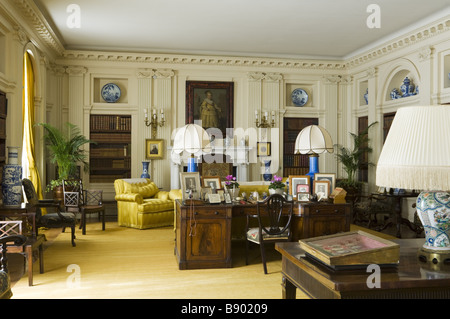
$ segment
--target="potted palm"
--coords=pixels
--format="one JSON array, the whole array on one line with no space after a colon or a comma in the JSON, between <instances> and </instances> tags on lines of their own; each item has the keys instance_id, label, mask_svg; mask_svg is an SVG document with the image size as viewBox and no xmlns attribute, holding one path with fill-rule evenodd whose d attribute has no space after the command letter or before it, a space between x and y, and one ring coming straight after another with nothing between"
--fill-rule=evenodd
<instances>
[{"instance_id":1,"label":"potted palm","mask_svg":"<svg viewBox=\"0 0 450 319\"><path fill-rule=\"evenodd\" d=\"M62 181L75 177L77 174L77 166L81 163L84 167L84 171L88 173L89 167L87 160L87 153L81 148L85 143L95 143L84 136L76 125L67 122L65 125L63 131L47 123L37 123L45 129L44 139L50 152L49 157L51 162L57 165L57 170L58 174L57 179L51 181L46 190L53 190L55 193L55 199L59 197L57 194L62 185Z\"/></svg>"},{"instance_id":2,"label":"potted palm","mask_svg":"<svg viewBox=\"0 0 450 319\"><path fill-rule=\"evenodd\" d=\"M359 193L362 183L358 181L357 176L358 169L364 164L372 165L371 163L367 163L363 155L372 152L372 149L369 145L369 141L368 132L370 128L378 122L373 122L363 131L358 134L350 133L353 140L353 147L351 148L336 144L335 146L336 150L336 156L338 160L343 166L343 168L347 175L347 178L337 181L337 185L345 189L350 197Z\"/></svg>"}]
</instances>

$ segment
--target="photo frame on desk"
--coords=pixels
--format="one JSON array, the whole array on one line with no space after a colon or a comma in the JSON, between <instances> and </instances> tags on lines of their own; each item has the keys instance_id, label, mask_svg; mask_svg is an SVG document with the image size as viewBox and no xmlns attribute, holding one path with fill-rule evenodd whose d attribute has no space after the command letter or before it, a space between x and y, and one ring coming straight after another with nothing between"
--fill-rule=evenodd
<instances>
[{"instance_id":1,"label":"photo frame on desk","mask_svg":"<svg viewBox=\"0 0 450 319\"><path fill-rule=\"evenodd\" d=\"M330 193L330 181L328 180L322 180L320 181L314 181L313 184L313 194L317 194L318 196L318 200L325 199L326 199L329 197Z\"/></svg>"},{"instance_id":2,"label":"photo frame on desk","mask_svg":"<svg viewBox=\"0 0 450 319\"><path fill-rule=\"evenodd\" d=\"M314 180L316 181L320 181L327 180L330 182L330 186L329 193L330 193L335 189L336 185L336 174L334 173L315 173L314 176Z\"/></svg>"},{"instance_id":3,"label":"photo frame on desk","mask_svg":"<svg viewBox=\"0 0 450 319\"><path fill-rule=\"evenodd\" d=\"M202 179L202 187L209 187L217 189L215 190L222 189L221 178L218 176L202 176L201 181Z\"/></svg>"},{"instance_id":4,"label":"photo frame on desk","mask_svg":"<svg viewBox=\"0 0 450 319\"><path fill-rule=\"evenodd\" d=\"M298 193L297 189L298 185L310 185L310 177L306 175L289 175L289 191L293 198L297 199L297 193Z\"/></svg>"},{"instance_id":5,"label":"photo frame on desk","mask_svg":"<svg viewBox=\"0 0 450 319\"><path fill-rule=\"evenodd\" d=\"M201 193L202 195L201 188L200 177L198 172L183 172L181 173L180 174L180 180L182 188L182 200L190 199L199 200L201 199ZM189 196L191 193L191 197Z\"/></svg>"}]
</instances>

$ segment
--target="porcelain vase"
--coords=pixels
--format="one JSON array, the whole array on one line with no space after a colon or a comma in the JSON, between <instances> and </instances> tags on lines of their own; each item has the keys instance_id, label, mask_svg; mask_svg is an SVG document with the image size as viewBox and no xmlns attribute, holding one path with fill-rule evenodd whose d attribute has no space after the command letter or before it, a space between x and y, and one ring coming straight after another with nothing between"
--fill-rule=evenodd
<instances>
[{"instance_id":1,"label":"porcelain vase","mask_svg":"<svg viewBox=\"0 0 450 319\"><path fill-rule=\"evenodd\" d=\"M228 188L228 191L232 199L233 200L237 200L235 199L239 196L240 188Z\"/></svg>"},{"instance_id":2,"label":"porcelain vase","mask_svg":"<svg viewBox=\"0 0 450 319\"><path fill-rule=\"evenodd\" d=\"M265 170L263 175L264 181L271 181L272 177L272 173L271 175L270 170L271 160L267 160L265 161L264 162L265 168L264 168Z\"/></svg>"},{"instance_id":3,"label":"porcelain vase","mask_svg":"<svg viewBox=\"0 0 450 319\"><path fill-rule=\"evenodd\" d=\"M148 172L149 167L149 163L148 161L144 161L142 162L143 166L143 171L140 177L142 178L146 178L150 179L150 176Z\"/></svg>"},{"instance_id":4,"label":"porcelain vase","mask_svg":"<svg viewBox=\"0 0 450 319\"><path fill-rule=\"evenodd\" d=\"M278 194L283 195L284 191L282 188L278 188L276 189L269 189L269 193L270 195L274 194Z\"/></svg>"},{"instance_id":5,"label":"porcelain vase","mask_svg":"<svg viewBox=\"0 0 450 319\"><path fill-rule=\"evenodd\" d=\"M2 186L3 204L6 206L20 206L22 199L22 186L21 182L22 174L22 167L18 163L18 155L19 147L8 147L8 163L3 167L2 178Z\"/></svg>"},{"instance_id":6,"label":"porcelain vase","mask_svg":"<svg viewBox=\"0 0 450 319\"><path fill-rule=\"evenodd\" d=\"M444 251L448 253L450 252L450 193L442 191L442 192L436 191L438 192L424 192L420 193L417 199L416 208L420 219L424 227L426 239L426 243L422 246L426 249Z\"/></svg>"}]
</instances>

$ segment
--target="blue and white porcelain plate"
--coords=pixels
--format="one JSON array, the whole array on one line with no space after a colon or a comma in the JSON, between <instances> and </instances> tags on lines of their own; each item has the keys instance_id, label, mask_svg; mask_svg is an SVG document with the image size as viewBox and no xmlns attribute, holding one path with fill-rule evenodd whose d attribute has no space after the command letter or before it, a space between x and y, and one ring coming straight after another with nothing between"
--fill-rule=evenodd
<instances>
[{"instance_id":1,"label":"blue and white porcelain plate","mask_svg":"<svg viewBox=\"0 0 450 319\"><path fill-rule=\"evenodd\" d=\"M121 91L119 87L116 84L112 83L107 83L109 84L104 85L101 91L101 95L104 100L109 103L114 103L118 101L121 95Z\"/></svg>"},{"instance_id":2,"label":"blue and white porcelain plate","mask_svg":"<svg viewBox=\"0 0 450 319\"><path fill-rule=\"evenodd\" d=\"M296 89L292 92L291 97L292 101L295 106L303 106L307 103L308 99L308 95L304 89L299 88L297 89Z\"/></svg>"}]
</instances>

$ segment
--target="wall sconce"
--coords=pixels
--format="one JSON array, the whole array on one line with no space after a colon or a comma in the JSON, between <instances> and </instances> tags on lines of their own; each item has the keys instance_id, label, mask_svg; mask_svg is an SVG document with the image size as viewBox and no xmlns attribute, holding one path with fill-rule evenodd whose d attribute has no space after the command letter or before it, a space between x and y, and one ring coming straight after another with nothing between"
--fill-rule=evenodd
<instances>
[{"instance_id":1,"label":"wall sconce","mask_svg":"<svg viewBox=\"0 0 450 319\"><path fill-rule=\"evenodd\" d=\"M158 120L156 108L152 110L152 114L150 120L149 119L148 108L146 108L145 110L144 108L145 119L144 119L146 127L147 126L151 126L152 134L152 138L156 138L157 127L163 127L165 123L164 111L162 108L160 111L160 119Z\"/></svg>"},{"instance_id":2,"label":"wall sconce","mask_svg":"<svg viewBox=\"0 0 450 319\"><path fill-rule=\"evenodd\" d=\"M268 112L266 111L262 117L261 115L261 120L259 120L259 115L257 110L255 110L255 121L256 127L261 128L267 128L274 127L275 125L275 111L272 111L271 114L271 121L269 122L268 116Z\"/></svg>"}]
</instances>

